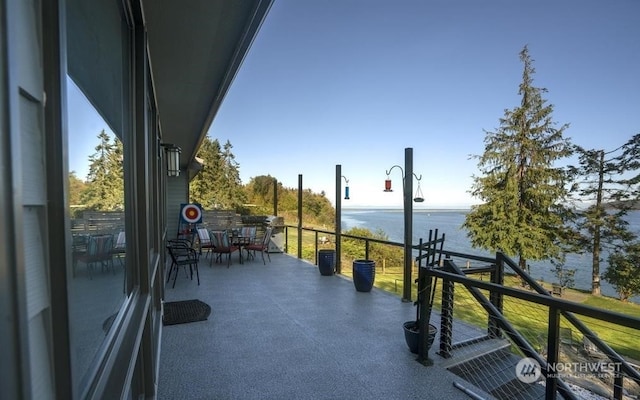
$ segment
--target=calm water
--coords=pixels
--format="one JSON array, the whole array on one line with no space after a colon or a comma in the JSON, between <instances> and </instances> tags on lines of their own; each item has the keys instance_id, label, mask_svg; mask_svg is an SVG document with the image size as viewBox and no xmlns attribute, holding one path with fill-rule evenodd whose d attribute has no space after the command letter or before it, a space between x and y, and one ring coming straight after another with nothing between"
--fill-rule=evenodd
<instances>
[{"instance_id":1,"label":"calm water","mask_svg":"<svg viewBox=\"0 0 640 400\"><path fill-rule=\"evenodd\" d=\"M472 248L465 230L461 228L467 211L463 210L414 210L413 219L413 243L418 243L420 238L427 241L429 229L438 229L439 234L446 234L444 249L469 254L492 256L490 252ZM387 235L390 241L402 242L404 233L403 220L403 212L400 208L396 210L382 209L342 209L342 225L343 231L356 227L365 228L373 232L381 230ZM576 269L575 284L576 288L589 290L591 286L591 258L589 254L582 255L570 254L567 258L565 266L570 269ZM552 270L553 266L547 262L530 262L532 276L536 279L548 282L553 282L557 280ZM634 211L629 214L630 225L637 230L640 228L640 211ZM608 296L617 297L615 290L609 283L601 280L603 294ZM606 261L601 263L601 274L605 271L607 266ZM633 302L640 303L640 297L634 297Z\"/></svg>"}]
</instances>

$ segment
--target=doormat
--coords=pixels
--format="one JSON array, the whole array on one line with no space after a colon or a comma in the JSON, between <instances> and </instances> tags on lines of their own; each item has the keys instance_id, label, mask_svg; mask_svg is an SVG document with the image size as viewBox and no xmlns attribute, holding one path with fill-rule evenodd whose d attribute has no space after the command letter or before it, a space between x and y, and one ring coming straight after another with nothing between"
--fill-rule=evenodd
<instances>
[{"instance_id":1,"label":"doormat","mask_svg":"<svg viewBox=\"0 0 640 400\"><path fill-rule=\"evenodd\" d=\"M185 300L187 301L165 302L163 307L164 311L163 318L163 325L171 325L187 323L206 320L211 313L211 309L209 305L199 300Z\"/></svg>"}]
</instances>

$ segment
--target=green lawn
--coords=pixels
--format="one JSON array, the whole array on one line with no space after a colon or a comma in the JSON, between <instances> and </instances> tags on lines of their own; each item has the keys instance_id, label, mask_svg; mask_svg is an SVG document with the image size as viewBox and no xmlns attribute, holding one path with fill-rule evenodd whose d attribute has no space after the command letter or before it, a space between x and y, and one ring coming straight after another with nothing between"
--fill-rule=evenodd
<instances>
[{"instance_id":1,"label":"green lawn","mask_svg":"<svg viewBox=\"0 0 640 400\"><path fill-rule=\"evenodd\" d=\"M631 303L629 302L625 303L613 298L598 296L594 296L588 295L586 299L581 303L591 306L601 308L620 313L630 315L636 317L640 317L640 304Z\"/></svg>"}]
</instances>

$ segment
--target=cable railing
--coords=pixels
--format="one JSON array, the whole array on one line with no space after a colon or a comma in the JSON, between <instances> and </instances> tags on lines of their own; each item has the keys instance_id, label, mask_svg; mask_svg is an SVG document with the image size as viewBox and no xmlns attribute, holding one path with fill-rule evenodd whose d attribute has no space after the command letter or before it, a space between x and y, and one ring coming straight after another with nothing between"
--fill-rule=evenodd
<instances>
[{"instance_id":1,"label":"cable railing","mask_svg":"<svg viewBox=\"0 0 640 400\"><path fill-rule=\"evenodd\" d=\"M507 257L499 252L492 263L494 267L489 282L468 277L474 269L462 270L450 259L445 259L442 267L420 267L418 291L431 291L440 279L441 303L440 340L438 354L445 359L456 359L446 365L454 372L497 398L538 398L555 399L558 393L567 399L582 398L581 393L586 392L606 398L637 398L640 394L640 373L632 358L623 353L635 355L640 347L640 319L638 318L553 297ZM462 309L474 318L461 316L463 321L472 321L483 334L454 342L456 318L455 309ZM531 291L504 286L504 266L509 267L531 287ZM469 348L484 341L492 341L495 347L481 354L459 355ZM619 332L608 343L594 331L602 333ZM582 334L581 342L574 336L576 331ZM427 309L434 304L422 304ZM614 343L616 337L623 339ZM539 381L542 385L532 386Z\"/></svg>"}]
</instances>

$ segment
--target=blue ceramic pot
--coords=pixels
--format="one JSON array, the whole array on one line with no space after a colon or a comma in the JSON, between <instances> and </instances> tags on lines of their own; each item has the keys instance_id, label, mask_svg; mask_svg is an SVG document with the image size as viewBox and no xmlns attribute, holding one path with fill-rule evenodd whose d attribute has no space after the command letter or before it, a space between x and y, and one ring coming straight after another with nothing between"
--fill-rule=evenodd
<instances>
[{"instance_id":1,"label":"blue ceramic pot","mask_svg":"<svg viewBox=\"0 0 640 400\"><path fill-rule=\"evenodd\" d=\"M324 276L330 276L334 274L335 268L335 250L329 249L320 249L318 252L318 266L320 274Z\"/></svg>"},{"instance_id":2,"label":"blue ceramic pot","mask_svg":"<svg viewBox=\"0 0 640 400\"><path fill-rule=\"evenodd\" d=\"M354 285L357 291L362 292L367 292L371 291L374 283L375 277L375 262L370 260L366 260L362 259L353 261L353 279Z\"/></svg>"}]
</instances>

